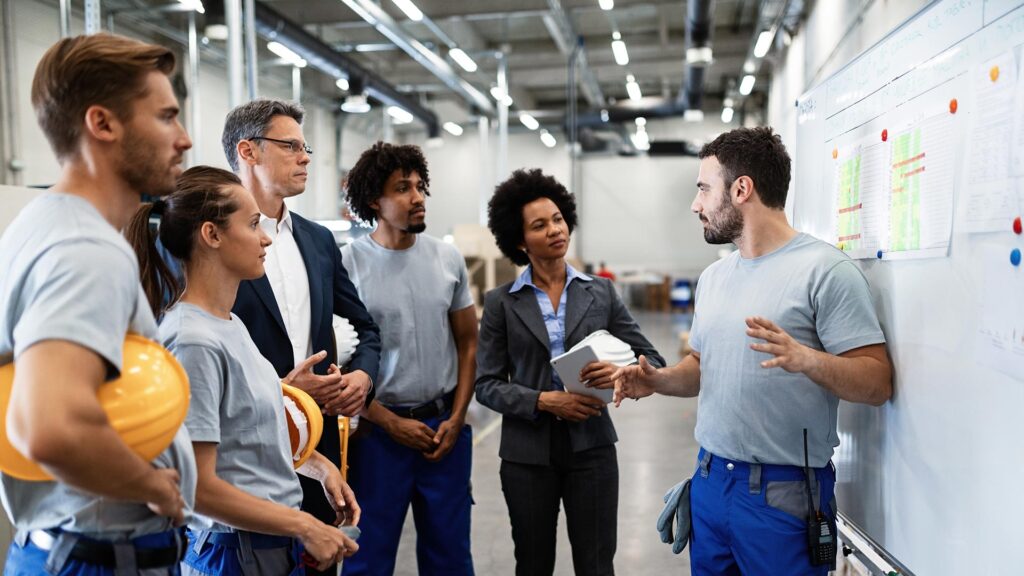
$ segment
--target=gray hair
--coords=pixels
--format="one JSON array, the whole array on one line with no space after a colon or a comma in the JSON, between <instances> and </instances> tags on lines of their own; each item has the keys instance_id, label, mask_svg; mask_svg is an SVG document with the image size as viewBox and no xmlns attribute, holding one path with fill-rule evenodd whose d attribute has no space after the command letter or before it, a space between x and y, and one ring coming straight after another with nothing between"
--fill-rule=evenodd
<instances>
[{"instance_id":1,"label":"gray hair","mask_svg":"<svg viewBox=\"0 0 1024 576\"><path fill-rule=\"evenodd\" d=\"M301 125L303 121L305 110L299 103L285 100L261 98L241 105L229 112L226 118L221 141L228 162L232 170L237 173L239 169L236 149L239 142L246 139L264 136L274 116L287 116L292 118Z\"/></svg>"}]
</instances>

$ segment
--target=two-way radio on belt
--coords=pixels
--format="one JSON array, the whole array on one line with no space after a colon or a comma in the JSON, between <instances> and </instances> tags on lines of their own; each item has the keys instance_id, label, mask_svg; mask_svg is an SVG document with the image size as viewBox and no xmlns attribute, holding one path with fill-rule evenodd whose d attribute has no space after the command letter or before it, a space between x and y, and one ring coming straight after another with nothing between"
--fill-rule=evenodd
<instances>
[{"instance_id":1,"label":"two-way radio on belt","mask_svg":"<svg viewBox=\"0 0 1024 576\"><path fill-rule=\"evenodd\" d=\"M837 541L835 528L829 519L823 514L814 501L811 488L811 478L812 472L809 466L808 449L808 433L805 427L803 431L805 466L804 465L806 493L809 505L809 511L807 520L808 526L808 538L810 561L813 566L831 565L835 562L837 551Z\"/></svg>"}]
</instances>

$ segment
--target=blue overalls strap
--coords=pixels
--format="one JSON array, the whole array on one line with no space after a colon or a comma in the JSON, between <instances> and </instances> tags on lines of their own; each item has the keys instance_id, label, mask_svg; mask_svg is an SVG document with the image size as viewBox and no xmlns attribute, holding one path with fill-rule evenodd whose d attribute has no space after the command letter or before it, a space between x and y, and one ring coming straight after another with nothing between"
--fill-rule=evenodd
<instances>
[{"instance_id":1,"label":"blue overalls strap","mask_svg":"<svg viewBox=\"0 0 1024 576\"><path fill-rule=\"evenodd\" d=\"M193 532L194 538L193 550L196 555L200 555L205 544L210 536L211 532L207 530L202 530L198 532Z\"/></svg>"},{"instance_id":2,"label":"blue overalls strap","mask_svg":"<svg viewBox=\"0 0 1024 576\"><path fill-rule=\"evenodd\" d=\"M761 476L762 468L760 464L752 463L749 466L749 476L748 481L749 493L753 495L759 494L761 490Z\"/></svg>"},{"instance_id":3,"label":"blue overalls strap","mask_svg":"<svg viewBox=\"0 0 1024 576\"><path fill-rule=\"evenodd\" d=\"M249 532L241 531L237 532L240 554L240 560L243 566L255 565L256 561L255 555L253 551L253 545Z\"/></svg>"},{"instance_id":4,"label":"blue overalls strap","mask_svg":"<svg viewBox=\"0 0 1024 576\"><path fill-rule=\"evenodd\" d=\"M138 576L139 571L136 559L136 551L134 545L129 541L118 541L112 543L115 557L115 576Z\"/></svg>"},{"instance_id":5,"label":"blue overalls strap","mask_svg":"<svg viewBox=\"0 0 1024 576\"><path fill-rule=\"evenodd\" d=\"M78 537L67 532L61 531L55 537L53 546L48 553L44 568L48 574L58 574L64 567L74 547Z\"/></svg>"},{"instance_id":6,"label":"blue overalls strap","mask_svg":"<svg viewBox=\"0 0 1024 576\"><path fill-rule=\"evenodd\" d=\"M700 461L700 466L701 474L702 478L707 478L709 475L709 467L712 454L708 451L702 449L702 453Z\"/></svg>"}]
</instances>

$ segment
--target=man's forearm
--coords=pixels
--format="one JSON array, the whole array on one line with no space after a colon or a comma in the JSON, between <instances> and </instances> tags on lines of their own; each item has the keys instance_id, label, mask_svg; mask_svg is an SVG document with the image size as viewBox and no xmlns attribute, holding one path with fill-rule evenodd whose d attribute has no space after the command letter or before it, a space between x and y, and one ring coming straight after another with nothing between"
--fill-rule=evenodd
<instances>
[{"instance_id":1,"label":"man's forearm","mask_svg":"<svg viewBox=\"0 0 1024 576\"><path fill-rule=\"evenodd\" d=\"M674 366L659 369L654 381L655 392L662 395L680 397L696 397L700 390L700 372L699 357L692 354L686 357Z\"/></svg>"},{"instance_id":2,"label":"man's forearm","mask_svg":"<svg viewBox=\"0 0 1024 576\"><path fill-rule=\"evenodd\" d=\"M804 372L812 381L844 400L878 406L882 404L892 396L892 374L891 367L885 354L884 346L878 345L881 350L881 357L876 349L853 355L833 355L826 352L811 351L809 367Z\"/></svg>"},{"instance_id":3,"label":"man's forearm","mask_svg":"<svg viewBox=\"0 0 1024 576\"><path fill-rule=\"evenodd\" d=\"M452 418L456 417L464 421L474 390L476 363L476 343L474 341L458 347L458 370L457 385L451 413Z\"/></svg>"}]
</instances>

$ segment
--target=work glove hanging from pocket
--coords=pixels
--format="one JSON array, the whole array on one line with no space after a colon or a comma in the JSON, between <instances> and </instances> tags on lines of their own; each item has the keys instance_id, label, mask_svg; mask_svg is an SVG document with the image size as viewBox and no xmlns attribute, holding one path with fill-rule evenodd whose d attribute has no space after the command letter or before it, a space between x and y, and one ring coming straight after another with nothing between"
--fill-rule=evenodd
<instances>
[{"instance_id":1,"label":"work glove hanging from pocket","mask_svg":"<svg viewBox=\"0 0 1024 576\"><path fill-rule=\"evenodd\" d=\"M672 487L664 496L665 506L658 518L656 527L663 543L671 543L673 554L679 554L685 547L689 539L691 531L690 478Z\"/></svg>"}]
</instances>

